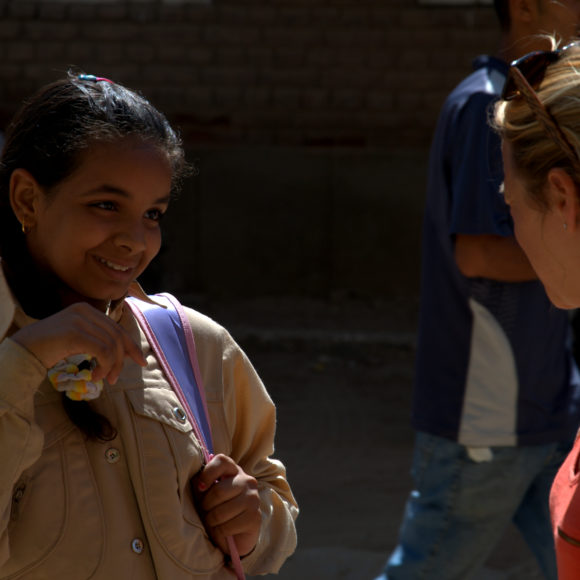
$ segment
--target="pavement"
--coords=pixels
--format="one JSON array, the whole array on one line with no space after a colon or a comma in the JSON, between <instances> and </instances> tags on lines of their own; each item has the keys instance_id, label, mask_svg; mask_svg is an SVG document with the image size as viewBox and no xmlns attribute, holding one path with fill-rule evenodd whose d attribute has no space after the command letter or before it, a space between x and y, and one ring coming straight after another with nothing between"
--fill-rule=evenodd
<instances>
[{"instance_id":1,"label":"pavement","mask_svg":"<svg viewBox=\"0 0 580 580\"><path fill-rule=\"evenodd\" d=\"M223 324L248 354L277 406L278 420L276 456L286 464L289 480L301 509L298 521L298 549L278 574L261 577L282 580L372 580L380 571L395 543L405 501L411 486L409 472L414 434L409 421L416 333L417 299L412 297L383 302L366 300L350 296L338 296L330 300L274 297L242 300L210 299L192 295L182 300ZM541 576L533 558L515 529L508 529L482 571L474 580L540 580Z\"/></svg>"}]
</instances>

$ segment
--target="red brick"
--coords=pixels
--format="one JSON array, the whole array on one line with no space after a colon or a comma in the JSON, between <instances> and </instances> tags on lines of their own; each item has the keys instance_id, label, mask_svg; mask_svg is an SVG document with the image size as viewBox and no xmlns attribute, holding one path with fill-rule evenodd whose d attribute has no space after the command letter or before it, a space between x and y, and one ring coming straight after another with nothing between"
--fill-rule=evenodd
<instances>
[{"instance_id":1,"label":"red brick","mask_svg":"<svg viewBox=\"0 0 580 580\"><path fill-rule=\"evenodd\" d=\"M215 87L230 86L234 86L241 87L255 82L255 73L243 67L238 68L234 67L208 67L199 71L201 82Z\"/></svg>"},{"instance_id":2,"label":"red brick","mask_svg":"<svg viewBox=\"0 0 580 580\"><path fill-rule=\"evenodd\" d=\"M219 66L227 66L244 67L247 63L248 59L243 48L241 47L231 47L225 46L216 48L214 52L214 57L215 63Z\"/></svg>"},{"instance_id":3,"label":"red brick","mask_svg":"<svg viewBox=\"0 0 580 580\"><path fill-rule=\"evenodd\" d=\"M212 48L204 45L200 45L192 48L187 48L186 59L187 62L193 65L207 64L213 61L213 53Z\"/></svg>"},{"instance_id":4,"label":"red brick","mask_svg":"<svg viewBox=\"0 0 580 580\"><path fill-rule=\"evenodd\" d=\"M357 110L364 105L365 99L364 92L360 90L354 90L340 89L331 95L330 105L340 110Z\"/></svg>"},{"instance_id":5,"label":"red brick","mask_svg":"<svg viewBox=\"0 0 580 580\"><path fill-rule=\"evenodd\" d=\"M263 46L250 46L245 48L245 52L250 66L261 65L272 65L274 58L274 51L271 47Z\"/></svg>"},{"instance_id":6,"label":"red brick","mask_svg":"<svg viewBox=\"0 0 580 580\"><path fill-rule=\"evenodd\" d=\"M23 31L24 26L19 21L11 20L0 20L0 39L5 40L14 39L18 39L24 34Z\"/></svg>"},{"instance_id":7,"label":"red brick","mask_svg":"<svg viewBox=\"0 0 580 580\"><path fill-rule=\"evenodd\" d=\"M158 23L150 24L145 28L141 26L142 36L153 42L162 42L167 44L171 44L177 47L184 46L188 46L193 43L202 44L202 27L193 23L183 22L171 22L173 23L162 24Z\"/></svg>"},{"instance_id":8,"label":"red brick","mask_svg":"<svg viewBox=\"0 0 580 580\"><path fill-rule=\"evenodd\" d=\"M210 89L206 87L191 86L186 89L185 98L189 106L196 108L198 107L202 107L206 108L210 106L213 101L212 97L212 93Z\"/></svg>"},{"instance_id":9,"label":"red brick","mask_svg":"<svg viewBox=\"0 0 580 580\"><path fill-rule=\"evenodd\" d=\"M112 4L106 3L97 7L97 12L96 19L101 20L109 21L114 20L122 20L127 18L128 12L128 6L124 3L116 4L118 3Z\"/></svg>"},{"instance_id":10,"label":"red brick","mask_svg":"<svg viewBox=\"0 0 580 580\"><path fill-rule=\"evenodd\" d=\"M311 87L313 88L304 88L301 92L301 103L304 107L312 109L327 108L330 103L330 91L324 89Z\"/></svg>"},{"instance_id":11,"label":"red brick","mask_svg":"<svg viewBox=\"0 0 580 580\"><path fill-rule=\"evenodd\" d=\"M134 22L110 23L106 25L98 25L94 22L82 22L78 24L78 31L79 37L98 43L114 41L124 41L136 38L141 40L146 44L148 36L147 31Z\"/></svg>"},{"instance_id":12,"label":"red brick","mask_svg":"<svg viewBox=\"0 0 580 580\"><path fill-rule=\"evenodd\" d=\"M50 39L57 40L64 40L69 41L78 38L78 30L76 25L71 22L52 22L44 20L35 20L24 24L23 36L31 40L38 40L42 41Z\"/></svg>"},{"instance_id":13,"label":"red brick","mask_svg":"<svg viewBox=\"0 0 580 580\"><path fill-rule=\"evenodd\" d=\"M102 61L105 64L110 65L116 63L125 59L125 44L120 42L109 42L105 43L101 43L97 48L96 55L97 59Z\"/></svg>"},{"instance_id":14,"label":"red brick","mask_svg":"<svg viewBox=\"0 0 580 580\"><path fill-rule=\"evenodd\" d=\"M151 45L139 44L131 44L125 47L125 56L129 61L137 63L150 63L154 60L155 54L155 49Z\"/></svg>"},{"instance_id":15,"label":"red brick","mask_svg":"<svg viewBox=\"0 0 580 580\"><path fill-rule=\"evenodd\" d=\"M6 47L5 57L7 62L13 62L18 63L34 61L36 53L35 49L35 45L29 42L19 41L8 44Z\"/></svg>"},{"instance_id":16,"label":"red brick","mask_svg":"<svg viewBox=\"0 0 580 580\"><path fill-rule=\"evenodd\" d=\"M272 100L274 106L297 109L301 103L301 91L293 88L274 88Z\"/></svg>"},{"instance_id":17,"label":"red brick","mask_svg":"<svg viewBox=\"0 0 580 580\"><path fill-rule=\"evenodd\" d=\"M241 87L233 86L227 87L218 87L213 90L213 98L212 102L219 107L229 110L236 110L242 101L243 97L243 91Z\"/></svg>"},{"instance_id":18,"label":"red brick","mask_svg":"<svg viewBox=\"0 0 580 580\"><path fill-rule=\"evenodd\" d=\"M37 8L35 4L30 2L9 2L7 8L7 12L11 17L20 18L26 19L35 17Z\"/></svg>"},{"instance_id":19,"label":"red brick","mask_svg":"<svg viewBox=\"0 0 580 580\"><path fill-rule=\"evenodd\" d=\"M80 64L90 59L95 59L97 48L93 43L81 41L76 41L73 43L65 43L63 44L65 52L64 51L63 62L74 63Z\"/></svg>"},{"instance_id":20,"label":"red brick","mask_svg":"<svg viewBox=\"0 0 580 580\"><path fill-rule=\"evenodd\" d=\"M260 30L257 28L239 28L228 24L227 26L217 26L213 24L207 27L204 32L203 39L206 42L213 43L217 46L222 45L250 45L260 42L261 38Z\"/></svg>"},{"instance_id":21,"label":"red brick","mask_svg":"<svg viewBox=\"0 0 580 580\"><path fill-rule=\"evenodd\" d=\"M72 2L68 7L68 19L76 19L84 21L90 21L94 23L97 22L97 4L92 4L80 3Z\"/></svg>"},{"instance_id":22,"label":"red brick","mask_svg":"<svg viewBox=\"0 0 580 580\"><path fill-rule=\"evenodd\" d=\"M50 21L55 20L64 20L67 15L67 5L60 2L41 2L38 7L38 18L42 20L46 20Z\"/></svg>"},{"instance_id":23,"label":"red brick","mask_svg":"<svg viewBox=\"0 0 580 580\"><path fill-rule=\"evenodd\" d=\"M269 106L272 101L272 90L268 87L257 87L245 87L244 92L243 103L248 107L260 107Z\"/></svg>"}]
</instances>

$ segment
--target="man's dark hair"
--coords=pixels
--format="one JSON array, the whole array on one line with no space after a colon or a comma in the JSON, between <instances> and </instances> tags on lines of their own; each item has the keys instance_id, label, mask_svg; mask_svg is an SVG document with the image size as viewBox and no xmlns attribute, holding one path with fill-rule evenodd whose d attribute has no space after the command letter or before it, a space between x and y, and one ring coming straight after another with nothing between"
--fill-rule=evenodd
<instances>
[{"instance_id":1,"label":"man's dark hair","mask_svg":"<svg viewBox=\"0 0 580 580\"><path fill-rule=\"evenodd\" d=\"M509 4L509 0L494 0L494 7L501 27L503 31L509 30L511 22L510 19Z\"/></svg>"}]
</instances>

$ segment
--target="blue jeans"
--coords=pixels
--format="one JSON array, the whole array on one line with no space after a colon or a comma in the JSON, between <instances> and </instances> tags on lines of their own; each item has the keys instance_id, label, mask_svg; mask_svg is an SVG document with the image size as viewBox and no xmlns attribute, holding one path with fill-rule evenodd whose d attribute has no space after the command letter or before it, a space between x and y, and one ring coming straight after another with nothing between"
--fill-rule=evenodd
<instances>
[{"instance_id":1,"label":"blue jeans","mask_svg":"<svg viewBox=\"0 0 580 580\"><path fill-rule=\"evenodd\" d=\"M549 512L549 492L553 480L572 443L517 447L493 447L491 460L473 461L465 447L449 440L419 432L416 439L412 470L415 487L408 500L399 534L399 543L387 563L384 572L375 580L466 580L482 566L509 523L513 521L536 557L546 579L557 580L556 566Z\"/></svg>"}]
</instances>

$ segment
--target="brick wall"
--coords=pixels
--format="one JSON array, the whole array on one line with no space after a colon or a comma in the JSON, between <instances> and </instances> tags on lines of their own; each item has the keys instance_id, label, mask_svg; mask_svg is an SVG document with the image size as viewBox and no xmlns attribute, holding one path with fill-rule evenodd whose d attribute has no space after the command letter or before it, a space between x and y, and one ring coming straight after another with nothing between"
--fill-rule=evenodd
<instances>
[{"instance_id":1,"label":"brick wall","mask_svg":"<svg viewBox=\"0 0 580 580\"><path fill-rule=\"evenodd\" d=\"M189 182L166 222L165 247L146 280L149 290L165 289L180 294L303 294L325 296L346 292L381 297L416 295L418 288L422 207L428 147L441 102L453 85L465 75L475 54L494 49L497 31L491 7L440 8L420 6L413 0L213 0L204 4L143 0L123 2L0 0L0 126L27 94L73 67L111 78L143 92L180 127L191 158L196 160L201 173Z\"/></svg>"},{"instance_id":2,"label":"brick wall","mask_svg":"<svg viewBox=\"0 0 580 580\"><path fill-rule=\"evenodd\" d=\"M51 80L72 64L140 89L183 127L187 136L199 142L256 145L391 147L427 144L441 100L451 87L465 73L473 56L486 49L494 49L496 26L491 7L440 8L420 6L413 0L214 0L206 4L147 1L111 2L15 0L1 3L0 36L0 107L5 114L41 83Z\"/></svg>"}]
</instances>

